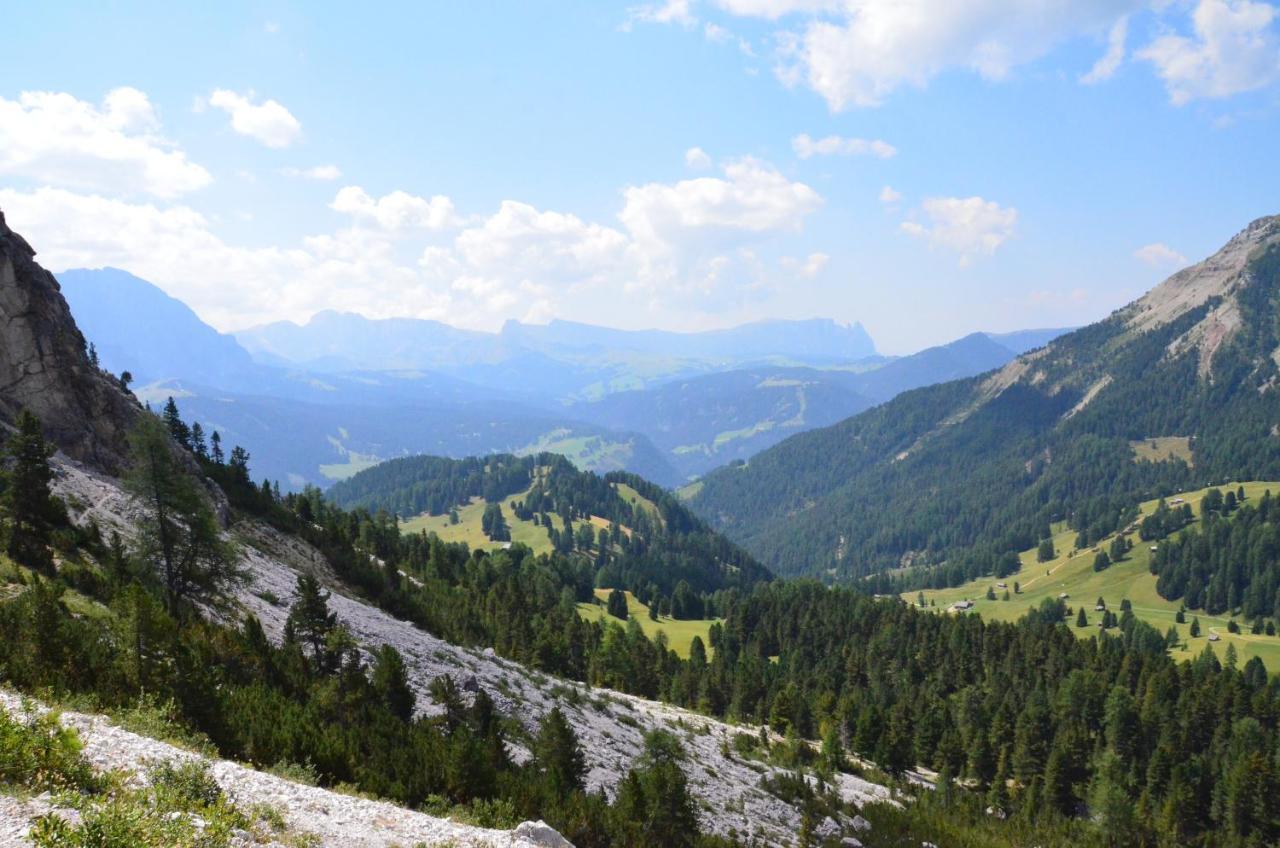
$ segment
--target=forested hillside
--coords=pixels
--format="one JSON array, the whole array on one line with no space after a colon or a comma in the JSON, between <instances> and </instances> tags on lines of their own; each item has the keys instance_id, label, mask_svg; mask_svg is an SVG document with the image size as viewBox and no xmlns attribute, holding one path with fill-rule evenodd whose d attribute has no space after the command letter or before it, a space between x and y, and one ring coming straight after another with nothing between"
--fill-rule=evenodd
<instances>
[{"instance_id":1,"label":"forested hillside","mask_svg":"<svg viewBox=\"0 0 1280 848\"><path fill-rule=\"evenodd\" d=\"M486 502L482 531L491 541L510 541L510 526L518 521L543 528L553 550L588 562L596 586L632 590L646 601L659 595L671 596L683 581L692 592L709 594L728 588L746 589L771 576L753 558L712 530L667 491L632 474L617 471L603 476L577 470L570 462L554 453L523 457L503 455L457 460L428 457L413 457L385 462L333 487L328 494L336 504L405 516L447 514L478 498ZM499 502L517 495L506 512Z\"/></svg>"},{"instance_id":2,"label":"forested hillside","mask_svg":"<svg viewBox=\"0 0 1280 848\"><path fill-rule=\"evenodd\" d=\"M1066 520L1089 540L1116 530L1124 512L1143 499L1228 479L1274 479L1280 472L1280 406L1276 401L1277 295L1280 286L1280 218L1257 220L1208 261L1186 270L1102 322L1074 332L1020 358L991 376L924 388L834 426L795 437L743 464L709 474L691 506L779 573L849 578L907 565L930 565L963 555L990 571L1007 554L1036 545L1054 520ZM1142 447L1157 437L1180 437L1190 456L1144 456Z\"/></svg>"}]
</instances>

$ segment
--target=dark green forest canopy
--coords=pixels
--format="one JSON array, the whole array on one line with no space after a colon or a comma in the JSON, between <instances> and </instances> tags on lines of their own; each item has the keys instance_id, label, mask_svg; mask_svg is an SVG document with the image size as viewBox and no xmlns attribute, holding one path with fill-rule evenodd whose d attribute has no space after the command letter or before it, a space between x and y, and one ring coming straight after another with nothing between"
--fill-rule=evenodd
<instances>
[{"instance_id":1,"label":"dark green forest canopy","mask_svg":"<svg viewBox=\"0 0 1280 848\"><path fill-rule=\"evenodd\" d=\"M1145 333L1129 329L1124 312L1060 338L1024 360L1025 372L991 397L992 375L917 390L830 428L796 436L742 464L709 474L690 505L781 575L829 573L846 580L912 563L936 564L967 556L967 563L948 578L952 583L994 570L1003 553L1034 548L1058 519L1096 539L1114 531L1127 510L1139 501L1233 479L1273 479L1280 470L1280 442L1273 430L1280 417L1274 386L1280 373L1271 355L1277 347L1277 293L1280 289L1280 246L1273 245L1255 257L1247 271L1249 282L1235 293L1243 327L1212 356L1212 379L1201 378L1198 348L1170 354L1171 344L1219 305L1215 299ZM1130 442L1160 435L1189 436L1194 461L1135 462Z\"/></svg>"}]
</instances>

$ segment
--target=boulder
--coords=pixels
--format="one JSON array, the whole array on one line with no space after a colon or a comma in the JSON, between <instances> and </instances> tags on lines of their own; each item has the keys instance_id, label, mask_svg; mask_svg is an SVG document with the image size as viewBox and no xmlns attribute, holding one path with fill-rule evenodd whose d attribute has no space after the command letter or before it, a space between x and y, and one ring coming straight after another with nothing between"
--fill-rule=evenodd
<instances>
[{"instance_id":1,"label":"boulder","mask_svg":"<svg viewBox=\"0 0 1280 848\"><path fill-rule=\"evenodd\" d=\"M556 831L543 821L521 823L513 832L513 839L518 842L522 840L527 843L545 848L573 848L575 847Z\"/></svg>"}]
</instances>

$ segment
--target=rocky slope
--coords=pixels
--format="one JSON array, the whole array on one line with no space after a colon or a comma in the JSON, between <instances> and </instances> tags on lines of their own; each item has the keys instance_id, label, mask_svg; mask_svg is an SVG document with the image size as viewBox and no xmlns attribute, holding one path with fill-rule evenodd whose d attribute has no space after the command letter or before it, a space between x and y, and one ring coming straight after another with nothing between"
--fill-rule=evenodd
<instances>
[{"instance_id":1,"label":"rocky slope","mask_svg":"<svg viewBox=\"0 0 1280 848\"><path fill-rule=\"evenodd\" d=\"M99 772L123 772L133 782L145 781L157 763L199 760L209 764L209 775L219 783L233 805L246 809L266 804L281 815L286 823L286 832L279 837L290 845L310 838L310 844L348 848L390 848L405 845L452 846L459 848L565 848L569 844L542 823L526 823L511 832L470 827L407 810L391 804L304 785L226 761L211 759L123 729L102 717L75 712L61 713L61 723L76 730L84 747L83 756ZM25 846L29 821L52 810L75 816L46 794L30 800L0 796L0 846ZM19 716L27 710L22 698L0 689L0 708ZM245 846L261 844L246 831L233 841Z\"/></svg>"},{"instance_id":2,"label":"rocky slope","mask_svg":"<svg viewBox=\"0 0 1280 848\"><path fill-rule=\"evenodd\" d=\"M56 280L34 260L35 252L21 236L9 229L0 210L0 419L11 423L23 407L39 416L49 437L69 455L109 470L120 469L125 450L125 432L139 408L117 382L90 363L84 338L76 326Z\"/></svg>"},{"instance_id":3,"label":"rocky slope","mask_svg":"<svg viewBox=\"0 0 1280 848\"><path fill-rule=\"evenodd\" d=\"M759 734L759 727L739 727L659 703L544 676L485 651L456 647L357 599L337 581L322 554L308 544L257 522L243 521L231 529L252 578L238 598L243 609L257 614L270 637L280 639L298 572L314 573L334 591L329 605L367 651L389 643L403 654L421 711L436 710L427 690L431 681L442 674L452 676L463 691L485 690L505 714L517 718L532 730L556 704L565 711L579 737L589 768L588 787L611 792L641 751L645 732L663 728L681 737L689 754L686 767L704 828L723 835L756 836L766 845L790 845L801 824L800 811L766 792L760 785L764 776L782 771L732 754L732 738L739 733ZM77 522L96 521L102 529L131 534L137 516L127 496L112 479L74 463L61 462L56 487ZM858 804L892 800L888 788L848 775L839 776L839 789L845 798ZM830 827L856 833L854 822L832 822ZM513 754L518 760L528 753L513 745ZM376 830L378 825L370 818L368 826Z\"/></svg>"}]
</instances>

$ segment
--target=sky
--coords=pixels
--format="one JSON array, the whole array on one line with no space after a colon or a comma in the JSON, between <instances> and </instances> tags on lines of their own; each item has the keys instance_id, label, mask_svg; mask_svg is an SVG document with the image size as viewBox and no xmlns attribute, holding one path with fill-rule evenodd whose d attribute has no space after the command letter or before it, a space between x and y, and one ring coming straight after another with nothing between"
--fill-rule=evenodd
<instances>
[{"instance_id":1,"label":"sky","mask_svg":"<svg viewBox=\"0 0 1280 848\"><path fill-rule=\"evenodd\" d=\"M824 318L864 324L883 353L906 353L972 332L1077 325L1100 319L1184 265L1209 255L1252 219L1280 211L1280 6L1260 0L662 0L652 3L474 1L469 3L31 4L9 17L0 69L0 209L51 270L114 265L153 281L224 332L334 309L376 317L410 316L492 331L508 320L568 319L624 328L708 329L768 318Z\"/></svg>"}]
</instances>

